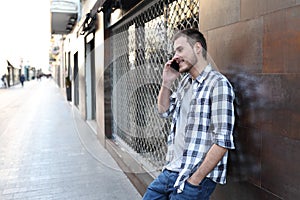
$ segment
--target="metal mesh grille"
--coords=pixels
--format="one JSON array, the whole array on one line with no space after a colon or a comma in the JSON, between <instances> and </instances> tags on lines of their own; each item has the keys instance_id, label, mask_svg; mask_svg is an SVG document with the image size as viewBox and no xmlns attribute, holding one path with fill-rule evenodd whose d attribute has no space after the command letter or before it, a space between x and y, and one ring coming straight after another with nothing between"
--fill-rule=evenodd
<instances>
[{"instance_id":1,"label":"metal mesh grille","mask_svg":"<svg viewBox=\"0 0 300 200\"><path fill-rule=\"evenodd\" d=\"M112 104L113 116L113 133L150 164L158 170L163 166L165 159L167 137L170 125L170 120L162 119L158 116L156 102L158 93L160 88L162 71L165 63L170 57L172 50L172 46L170 39L176 30L187 28L198 28L198 1L187 0L179 1L156 1L143 10L124 22L113 28L112 47L113 58L111 64L112 68L113 86Z\"/></svg>"}]
</instances>

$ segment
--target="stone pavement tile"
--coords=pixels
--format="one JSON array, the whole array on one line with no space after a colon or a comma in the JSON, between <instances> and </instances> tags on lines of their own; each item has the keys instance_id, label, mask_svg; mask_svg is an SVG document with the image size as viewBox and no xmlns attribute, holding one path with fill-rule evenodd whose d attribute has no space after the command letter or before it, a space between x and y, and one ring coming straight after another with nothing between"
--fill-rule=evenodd
<instances>
[{"instance_id":1,"label":"stone pavement tile","mask_svg":"<svg viewBox=\"0 0 300 200\"><path fill-rule=\"evenodd\" d=\"M80 125L81 129L79 130L77 126L81 123L80 119L76 119L73 111L62 95L60 90L55 86L53 82L47 81L32 86L33 90L27 83L27 87L22 88L28 93L23 93L17 98L22 98L22 101L11 99L19 112L13 114L6 125L5 130L0 136L0 200L21 200L34 199L53 200L75 199L82 200L103 200L120 199L137 200L142 198L109 154L97 140L94 133L87 127ZM84 139L78 131L84 131ZM5 109L17 109L9 107ZM0 122L0 126L5 125Z\"/></svg>"}]
</instances>

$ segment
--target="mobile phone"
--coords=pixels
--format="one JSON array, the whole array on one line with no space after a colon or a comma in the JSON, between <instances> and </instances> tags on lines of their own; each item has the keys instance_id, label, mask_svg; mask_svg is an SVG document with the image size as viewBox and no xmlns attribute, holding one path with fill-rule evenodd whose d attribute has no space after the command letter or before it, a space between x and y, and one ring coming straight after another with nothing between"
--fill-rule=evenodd
<instances>
[{"instance_id":1,"label":"mobile phone","mask_svg":"<svg viewBox=\"0 0 300 200\"><path fill-rule=\"evenodd\" d=\"M170 66L172 66L170 67L177 71L179 71L179 65L176 60L173 60Z\"/></svg>"}]
</instances>

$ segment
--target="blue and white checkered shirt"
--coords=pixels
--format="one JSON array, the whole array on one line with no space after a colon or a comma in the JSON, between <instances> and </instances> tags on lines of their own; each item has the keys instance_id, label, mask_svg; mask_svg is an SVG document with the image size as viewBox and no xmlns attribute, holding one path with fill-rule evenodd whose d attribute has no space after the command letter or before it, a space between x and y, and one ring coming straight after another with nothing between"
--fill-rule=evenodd
<instances>
[{"instance_id":1,"label":"blue and white checkered shirt","mask_svg":"<svg viewBox=\"0 0 300 200\"><path fill-rule=\"evenodd\" d=\"M234 99L234 93L231 85L225 76L215 70L209 65L208 65L192 84L193 92L187 117L187 123L185 127L185 135L184 150L182 153L181 170L174 186L182 191L183 190L185 181L194 173L201 164L210 148L214 144L230 149L234 149L233 135L234 119L234 107L233 103ZM180 82L177 90L170 97L170 107L166 112L161 114L162 117L168 117L173 115L170 133L168 137L168 150L166 159L168 164L173 159L174 153L174 143L176 124L180 111L182 99L186 90L186 85L191 83L191 75L187 73ZM222 184L226 184L226 171L228 151L217 165L207 176L209 178L218 183Z\"/></svg>"}]
</instances>

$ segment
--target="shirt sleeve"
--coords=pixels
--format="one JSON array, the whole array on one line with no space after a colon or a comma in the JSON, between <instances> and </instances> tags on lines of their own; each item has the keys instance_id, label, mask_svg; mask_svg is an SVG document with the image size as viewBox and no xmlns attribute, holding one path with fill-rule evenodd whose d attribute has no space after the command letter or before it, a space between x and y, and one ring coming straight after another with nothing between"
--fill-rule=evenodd
<instances>
[{"instance_id":1,"label":"shirt sleeve","mask_svg":"<svg viewBox=\"0 0 300 200\"><path fill-rule=\"evenodd\" d=\"M162 113L159 113L160 117L165 118L166 118L170 117L173 113L175 109L176 105L176 103L177 93L175 92L174 91L170 97L170 103L169 107L166 112Z\"/></svg>"},{"instance_id":2,"label":"shirt sleeve","mask_svg":"<svg viewBox=\"0 0 300 200\"><path fill-rule=\"evenodd\" d=\"M178 102L178 99L181 99L182 95L182 90L184 89L184 85L190 80L190 78L189 74L186 74L179 83L179 84L177 88L171 95L169 99L170 101L169 107L167 111L163 113L159 113L159 115L163 118L167 118L171 116L174 112L176 110L176 106Z\"/></svg>"},{"instance_id":3,"label":"shirt sleeve","mask_svg":"<svg viewBox=\"0 0 300 200\"><path fill-rule=\"evenodd\" d=\"M216 84L213 90L211 98L212 102L211 113L211 122L213 130L214 142L218 145L230 149L234 149L233 132L235 118L234 113L234 106L233 102L235 97L231 84L225 79L220 79Z\"/></svg>"}]
</instances>

